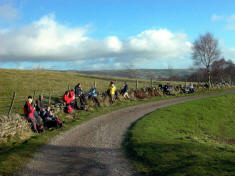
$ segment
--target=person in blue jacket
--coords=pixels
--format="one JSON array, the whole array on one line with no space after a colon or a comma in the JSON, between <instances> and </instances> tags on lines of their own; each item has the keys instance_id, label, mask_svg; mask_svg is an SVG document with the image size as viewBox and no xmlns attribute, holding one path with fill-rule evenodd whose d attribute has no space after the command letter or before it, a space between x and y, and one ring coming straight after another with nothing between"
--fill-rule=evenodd
<instances>
[{"instance_id":1,"label":"person in blue jacket","mask_svg":"<svg viewBox=\"0 0 235 176\"><path fill-rule=\"evenodd\" d=\"M88 92L88 98L91 99L100 107L100 103L97 97L98 93L99 92L95 89L97 88L92 87L94 88L91 88Z\"/></svg>"}]
</instances>

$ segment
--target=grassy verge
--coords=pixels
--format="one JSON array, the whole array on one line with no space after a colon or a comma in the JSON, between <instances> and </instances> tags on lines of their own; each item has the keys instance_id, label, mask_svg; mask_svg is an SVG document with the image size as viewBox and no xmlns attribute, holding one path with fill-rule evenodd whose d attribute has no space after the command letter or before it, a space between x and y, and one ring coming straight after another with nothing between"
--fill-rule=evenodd
<instances>
[{"instance_id":1,"label":"grassy verge","mask_svg":"<svg viewBox=\"0 0 235 176\"><path fill-rule=\"evenodd\" d=\"M229 95L218 96L175 105L161 109L146 116L137 122L133 126L129 131L124 146L128 155L134 164L137 170L144 175L162 175L166 176L170 175L179 176L222 176L235 175L235 118L235 94L227 94Z\"/></svg>"},{"instance_id":2,"label":"grassy verge","mask_svg":"<svg viewBox=\"0 0 235 176\"><path fill-rule=\"evenodd\" d=\"M87 121L100 115L114 111L123 108L147 102L156 101L164 99L168 99L172 98L186 96L178 94L180 95L174 96L153 97L149 99L141 99L143 100L138 99L135 101L128 101L118 102L112 106L108 107L95 108L95 106L93 111L81 111L75 114L75 115L79 117L78 119L67 120L63 127L63 128L55 130L49 130L42 134L33 136L29 140L25 141L20 141L16 139L11 140L9 143L0 145L0 175L5 175L9 176L15 174L20 168L21 170L30 159L37 149L38 149L43 145L47 143L51 139L55 136L62 132L66 131L74 126L79 125ZM193 95L205 94L209 94L208 90L203 92L199 92ZM60 115L61 120L62 118L63 120L66 114L62 113ZM213 92L219 92L224 90L218 90L216 91L210 91Z\"/></svg>"}]
</instances>

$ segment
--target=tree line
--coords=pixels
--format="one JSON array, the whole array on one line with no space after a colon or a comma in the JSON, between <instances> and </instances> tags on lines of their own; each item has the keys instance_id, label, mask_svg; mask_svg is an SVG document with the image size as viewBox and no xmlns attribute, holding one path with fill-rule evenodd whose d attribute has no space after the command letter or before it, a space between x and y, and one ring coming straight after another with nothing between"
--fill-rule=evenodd
<instances>
[{"instance_id":1,"label":"tree line","mask_svg":"<svg viewBox=\"0 0 235 176\"><path fill-rule=\"evenodd\" d=\"M232 84L235 80L235 64L230 60L226 60L225 58L221 57L221 51L218 45L218 39L215 38L212 34L208 32L204 35L200 35L199 38L194 41L192 48L192 59L196 68L195 72L188 76L184 76L180 77L174 76L168 78L169 80L180 81L201 82L207 82L210 87L213 84L221 83L225 83L226 82Z\"/></svg>"}]
</instances>

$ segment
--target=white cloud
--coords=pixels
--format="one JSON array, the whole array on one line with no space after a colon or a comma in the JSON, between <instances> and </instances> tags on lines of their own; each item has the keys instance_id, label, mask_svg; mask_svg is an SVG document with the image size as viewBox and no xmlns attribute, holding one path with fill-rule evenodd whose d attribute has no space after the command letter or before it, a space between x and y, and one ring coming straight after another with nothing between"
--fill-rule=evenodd
<instances>
[{"instance_id":1,"label":"white cloud","mask_svg":"<svg viewBox=\"0 0 235 176\"><path fill-rule=\"evenodd\" d=\"M227 15L218 15L214 14L213 16L212 14L211 21L213 22L220 21L225 23L225 29L228 30L235 30L235 14L232 14L228 16L229 15L225 16Z\"/></svg>"},{"instance_id":2,"label":"white cloud","mask_svg":"<svg viewBox=\"0 0 235 176\"><path fill-rule=\"evenodd\" d=\"M211 18L211 20L212 22L224 20L225 19L224 15L219 15L213 14Z\"/></svg>"},{"instance_id":3,"label":"white cloud","mask_svg":"<svg viewBox=\"0 0 235 176\"><path fill-rule=\"evenodd\" d=\"M122 47L122 43L117 37L113 36L109 37L106 39L107 47L111 50L115 52L117 52L121 51Z\"/></svg>"},{"instance_id":4,"label":"white cloud","mask_svg":"<svg viewBox=\"0 0 235 176\"><path fill-rule=\"evenodd\" d=\"M223 57L227 60L232 60L235 64L235 49L234 45L233 47L230 47L226 46L225 41L223 40L219 40L219 43L221 51L221 57Z\"/></svg>"},{"instance_id":5,"label":"white cloud","mask_svg":"<svg viewBox=\"0 0 235 176\"><path fill-rule=\"evenodd\" d=\"M16 69L24 70L25 68L22 66L20 66Z\"/></svg>"},{"instance_id":6,"label":"white cloud","mask_svg":"<svg viewBox=\"0 0 235 176\"><path fill-rule=\"evenodd\" d=\"M3 4L5 5L0 5L0 19L2 19L8 21L15 20L19 15L19 13L17 9L13 7L9 4Z\"/></svg>"},{"instance_id":7,"label":"white cloud","mask_svg":"<svg viewBox=\"0 0 235 176\"><path fill-rule=\"evenodd\" d=\"M222 49L223 54L222 52L223 57L227 60L232 60L234 64L235 62L235 48L229 48L224 46Z\"/></svg>"},{"instance_id":8,"label":"white cloud","mask_svg":"<svg viewBox=\"0 0 235 176\"><path fill-rule=\"evenodd\" d=\"M225 27L229 30L235 30L235 14L234 14L230 16L226 19L227 22L227 26Z\"/></svg>"},{"instance_id":9,"label":"white cloud","mask_svg":"<svg viewBox=\"0 0 235 176\"><path fill-rule=\"evenodd\" d=\"M186 34L180 33L173 33L166 29L150 30L144 31L137 35L120 40L117 36L108 36L102 40L97 40L92 38L87 35L89 28L85 27L78 27L72 28L59 23L55 20L55 16L52 14L44 16L40 19L18 29L0 29L0 36L1 40L0 47L0 60L6 62L19 62L28 61L32 62L51 61L51 62L58 61L69 61L67 62L75 61L92 60L101 62L99 66L110 65L118 67L131 63L143 64L147 61L167 59L174 61L180 60L191 51L191 45Z\"/></svg>"}]
</instances>

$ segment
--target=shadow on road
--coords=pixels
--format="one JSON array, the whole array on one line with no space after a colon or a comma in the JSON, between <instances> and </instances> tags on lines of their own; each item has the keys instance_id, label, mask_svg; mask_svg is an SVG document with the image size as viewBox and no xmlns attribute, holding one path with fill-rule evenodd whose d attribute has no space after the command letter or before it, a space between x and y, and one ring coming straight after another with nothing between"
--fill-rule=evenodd
<instances>
[{"instance_id":1,"label":"shadow on road","mask_svg":"<svg viewBox=\"0 0 235 176\"><path fill-rule=\"evenodd\" d=\"M101 176L116 175L120 175L118 168L116 165L120 165L120 160L113 160L114 156L114 152L116 154L121 152L121 149L92 148L63 146L50 145L46 145L38 153L33 160L33 165L28 165L26 169L18 175L22 175L49 176ZM101 157L106 159L103 161L98 161L99 155L105 155ZM110 169L112 169L112 174L110 173ZM124 167L120 169L125 169Z\"/></svg>"}]
</instances>

